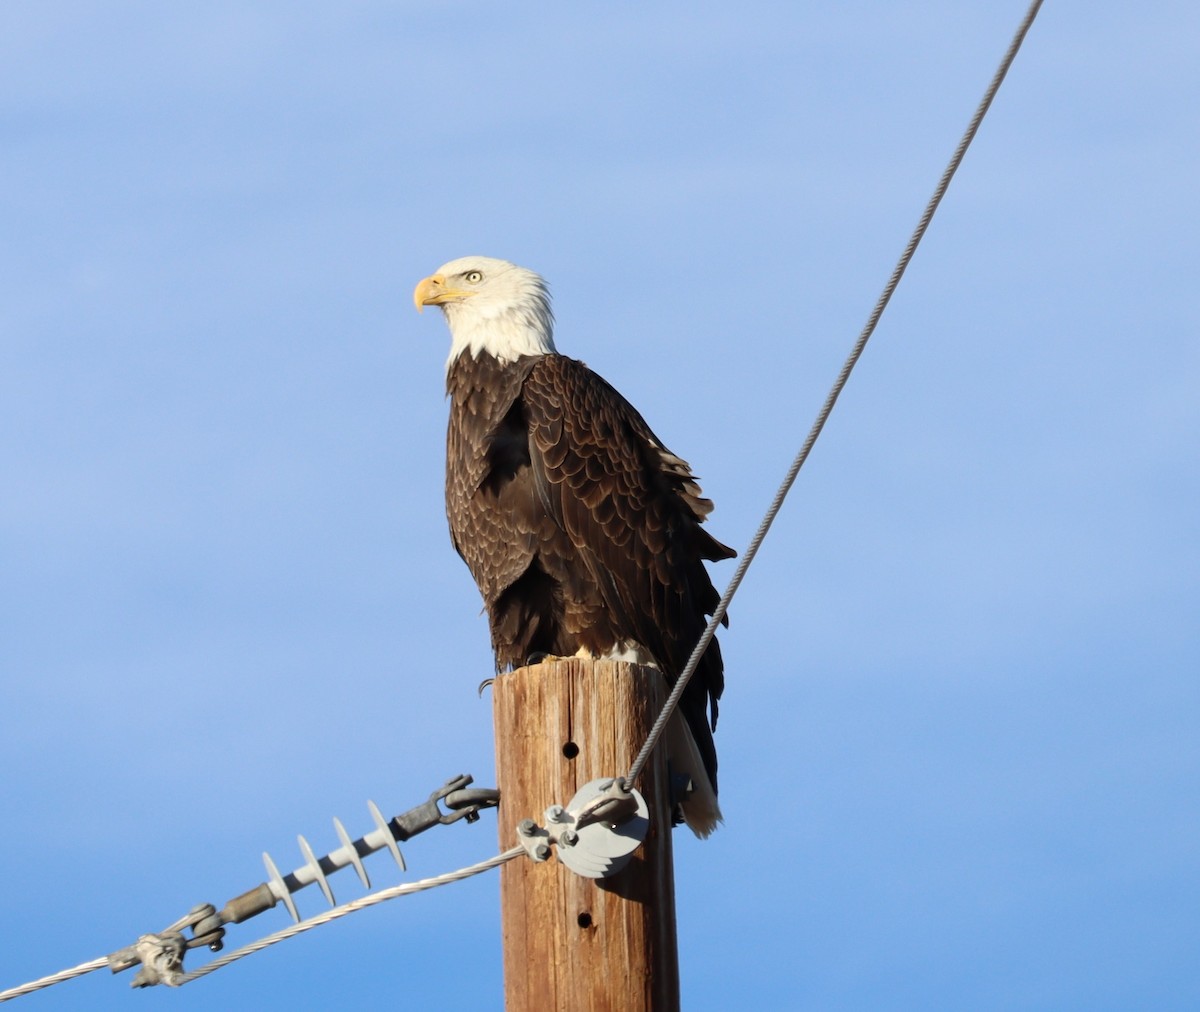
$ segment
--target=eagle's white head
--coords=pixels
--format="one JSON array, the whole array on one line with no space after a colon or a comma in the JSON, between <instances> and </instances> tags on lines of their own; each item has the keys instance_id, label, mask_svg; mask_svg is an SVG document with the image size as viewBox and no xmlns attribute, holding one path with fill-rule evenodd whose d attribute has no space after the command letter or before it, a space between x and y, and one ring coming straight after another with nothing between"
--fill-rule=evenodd
<instances>
[{"instance_id":1,"label":"eagle's white head","mask_svg":"<svg viewBox=\"0 0 1200 1012\"><path fill-rule=\"evenodd\" d=\"M511 362L522 356L554 353L553 320L548 289L543 279L534 272L503 260L478 256L468 256L448 262L416 286L413 299L419 312L426 305L440 305L451 332L452 342L447 368L467 349L475 356L485 352L504 362Z\"/></svg>"}]
</instances>

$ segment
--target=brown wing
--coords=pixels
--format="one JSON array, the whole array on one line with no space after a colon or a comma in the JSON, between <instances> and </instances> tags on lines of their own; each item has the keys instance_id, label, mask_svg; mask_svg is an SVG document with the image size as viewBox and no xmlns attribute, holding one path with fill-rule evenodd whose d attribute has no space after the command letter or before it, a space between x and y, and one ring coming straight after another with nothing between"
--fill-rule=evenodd
<instances>
[{"instance_id":1,"label":"brown wing","mask_svg":"<svg viewBox=\"0 0 1200 1012\"><path fill-rule=\"evenodd\" d=\"M504 367L491 357L462 355L449 372L446 382L452 405L447 433L446 508L452 542L472 573L487 610L498 668L524 663L532 649L530 641L551 613L536 587L521 595L513 592L529 574L546 520L530 483L528 441L519 400L522 385L535 358ZM506 599L521 599L519 607L511 610L500 605Z\"/></svg>"},{"instance_id":2,"label":"brown wing","mask_svg":"<svg viewBox=\"0 0 1200 1012\"><path fill-rule=\"evenodd\" d=\"M539 499L589 571L618 634L645 646L671 681L681 672L719 599L703 563L732 557L735 553L711 537L700 525L713 504L704 499L686 463L665 449L638 412L615 389L581 363L558 355L538 359L526 378L521 399L529 431L530 467ZM714 640L685 696L684 711L698 736L698 722L708 743L698 739L715 776L715 758L705 716L705 701L711 700L714 726L717 702L724 685L719 648Z\"/></svg>"}]
</instances>

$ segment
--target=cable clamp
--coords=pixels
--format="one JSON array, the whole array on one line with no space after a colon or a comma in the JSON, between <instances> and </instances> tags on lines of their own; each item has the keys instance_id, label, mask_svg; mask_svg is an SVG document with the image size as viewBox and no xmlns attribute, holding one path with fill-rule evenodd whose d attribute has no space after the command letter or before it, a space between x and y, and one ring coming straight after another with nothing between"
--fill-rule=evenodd
<instances>
[{"instance_id":1,"label":"cable clamp","mask_svg":"<svg viewBox=\"0 0 1200 1012\"><path fill-rule=\"evenodd\" d=\"M640 804L644 809L644 802L636 791L627 789L623 780L619 779L601 780L585 786L585 789L595 786L598 792L592 799L581 804L576 816L579 826L586 826L594 822L603 822L613 826L619 825L638 815ZM583 791L576 795L575 801L579 801Z\"/></svg>"},{"instance_id":2,"label":"cable clamp","mask_svg":"<svg viewBox=\"0 0 1200 1012\"><path fill-rule=\"evenodd\" d=\"M135 943L107 956L109 966L114 974L136 965L142 964L131 982L131 987L142 988L162 983L172 987L180 986L184 975L183 956L188 949L205 946L217 952L222 948L223 928L219 927L196 934L196 926L210 919L216 911L211 904L203 904L194 908L186 915L158 934L151 933L140 936ZM193 928L193 935L187 938L183 933L184 928Z\"/></svg>"},{"instance_id":3,"label":"cable clamp","mask_svg":"<svg viewBox=\"0 0 1200 1012\"><path fill-rule=\"evenodd\" d=\"M627 789L621 779L608 778L591 781L579 790L568 806L552 805L544 813L546 828L539 827L532 819L523 820L517 827L518 842L535 862L543 862L549 859L552 844L557 847L558 860L580 876L595 879L612 877L623 868L646 837L649 827L649 812L644 798L635 790Z\"/></svg>"}]
</instances>

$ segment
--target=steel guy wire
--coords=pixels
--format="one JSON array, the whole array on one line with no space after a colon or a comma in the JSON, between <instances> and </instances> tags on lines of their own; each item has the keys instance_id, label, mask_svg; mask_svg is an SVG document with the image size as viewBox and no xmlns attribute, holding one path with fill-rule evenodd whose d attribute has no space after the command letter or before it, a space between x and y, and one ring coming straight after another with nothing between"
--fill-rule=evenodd
<instances>
[{"instance_id":1,"label":"steel guy wire","mask_svg":"<svg viewBox=\"0 0 1200 1012\"><path fill-rule=\"evenodd\" d=\"M72 968L63 970L16 987L0 991L0 1003L23 996L65 981L70 980L96 970L104 968L109 965L107 957L100 957Z\"/></svg>"},{"instance_id":2,"label":"steel guy wire","mask_svg":"<svg viewBox=\"0 0 1200 1012\"><path fill-rule=\"evenodd\" d=\"M950 183L1016 56L1042 4L1042 0L1033 0L1023 19L907 244L802 445L744 554L729 584L717 605L712 616L624 780L626 787L632 787L662 734L700 660L724 617L731 601L834 407L843 389L925 233Z\"/></svg>"},{"instance_id":3,"label":"steel guy wire","mask_svg":"<svg viewBox=\"0 0 1200 1012\"><path fill-rule=\"evenodd\" d=\"M500 866L515 858L525 855L524 847L516 846L493 857L456 871L408 883L403 883L359 898L292 925L215 959L193 971L184 974L178 981L179 985L189 983L240 959L319 926L363 909L401 896L424 891L471 877Z\"/></svg>"},{"instance_id":4,"label":"steel guy wire","mask_svg":"<svg viewBox=\"0 0 1200 1012\"><path fill-rule=\"evenodd\" d=\"M452 872L383 889L289 926L221 956L193 971L182 974L171 986L180 986L205 976L231 963L321 925L397 897L424 891L475 876L526 854L524 848L519 845L488 859ZM111 965L109 957L100 957L70 969L0 992L1 1003L54 985Z\"/></svg>"}]
</instances>

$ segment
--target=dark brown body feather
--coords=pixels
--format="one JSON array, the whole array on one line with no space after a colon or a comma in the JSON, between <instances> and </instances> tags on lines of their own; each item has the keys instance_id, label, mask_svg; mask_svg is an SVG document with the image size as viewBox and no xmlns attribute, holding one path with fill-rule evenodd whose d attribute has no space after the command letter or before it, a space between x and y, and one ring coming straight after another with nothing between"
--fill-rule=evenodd
<instances>
[{"instance_id":1,"label":"dark brown body feather","mask_svg":"<svg viewBox=\"0 0 1200 1012\"><path fill-rule=\"evenodd\" d=\"M594 656L640 645L673 683L687 661L719 599L703 563L735 555L699 526L713 505L702 497L686 463L663 448L638 412L606 382L581 363L559 355L529 356L510 364L465 352L452 364L446 382L451 401L447 451L446 506L453 543L475 578L485 603L498 670L524 664L534 653L569 656L583 648ZM715 789L717 762L706 710L715 728L724 670L715 638L683 696L680 707L693 733Z\"/></svg>"}]
</instances>

